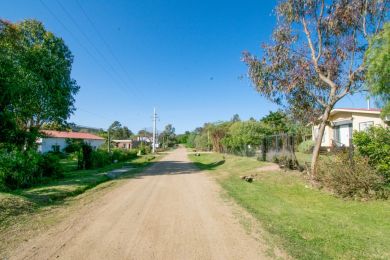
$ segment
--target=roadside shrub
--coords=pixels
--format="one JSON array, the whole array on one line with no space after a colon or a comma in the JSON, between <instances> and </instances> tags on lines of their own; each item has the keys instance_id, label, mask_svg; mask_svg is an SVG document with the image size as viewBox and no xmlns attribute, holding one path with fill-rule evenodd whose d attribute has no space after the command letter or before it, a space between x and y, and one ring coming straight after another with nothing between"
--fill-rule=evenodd
<instances>
[{"instance_id":1,"label":"roadside shrub","mask_svg":"<svg viewBox=\"0 0 390 260\"><path fill-rule=\"evenodd\" d=\"M115 161L122 162L131 160L136 158L137 156L137 150L131 149L133 150L124 150L116 149L118 150L114 150L112 154L112 160Z\"/></svg>"},{"instance_id":2,"label":"roadside shrub","mask_svg":"<svg viewBox=\"0 0 390 260\"><path fill-rule=\"evenodd\" d=\"M136 149L133 149L125 151L126 157L125 155L126 161L135 159L136 157L137 159L137 151Z\"/></svg>"},{"instance_id":3,"label":"roadside shrub","mask_svg":"<svg viewBox=\"0 0 390 260\"><path fill-rule=\"evenodd\" d=\"M62 173L62 169L59 160L58 156L51 154L45 154L43 155L34 150L21 151L16 149L11 150L0 150L0 182L2 186L10 189L25 188L29 187L34 184L41 182L43 178L52 177L60 177Z\"/></svg>"},{"instance_id":4,"label":"roadside shrub","mask_svg":"<svg viewBox=\"0 0 390 260\"><path fill-rule=\"evenodd\" d=\"M104 167L105 166L111 164L112 161L111 156L107 151L101 150L95 150L97 151L93 151L92 155L93 167L96 168Z\"/></svg>"},{"instance_id":5,"label":"roadside shrub","mask_svg":"<svg viewBox=\"0 0 390 260\"><path fill-rule=\"evenodd\" d=\"M86 143L82 143L81 146L81 152L78 153L78 168L81 169L91 169L93 166L92 155L93 151L92 147L88 144Z\"/></svg>"},{"instance_id":6,"label":"roadside shrub","mask_svg":"<svg viewBox=\"0 0 390 260\"><path fill-rule=\"evenodd\" d=\"M68 153L68 154L80 151L84 142L82 139L66 139L66 144L68 145L64 148L64 152Z\"/></svg>"},{"instance_id":7,"label":"roadside shrub","mask_svg":"<svg viewBox=\"0 0 390 260\"><path fill-rule=\"evenodd\" d=\"M63 177L63 169L60 163L60 161L61 157L57 154L53 153L42 154L38 165L40 169L42 172L42 177L53 177L58 178Z\"/></svg>"},{"instance_id":8,"label":"roadside shrub","mask_svg":"<svg viewBox=\"0 0 390 260\"><path fill-rule=\"evenodd\" d=\"M138 150L140 155L145 155L151 153L151 147L149 146L140 146Z\"/></svg>"},{"instance_id":9,"label":"roadside shrub","mask_svg":"<svg viewBox=\"0 0 390 260\"><path fill-rule=\"evenodd\" d=\"M357 152L361 155L367 157L370 165L375 168L378 172L384 176L385 179L389 184L390 180L390 128L386 128L379 126L371 127L366 131L354 132L353 139L353 143L357 148Z\"/></svg>"},{"instance_id":10,"label":"roadside shrub","mask_svg":"<svg viewBox=\"0 0 390 260\"><path fill-rule=\"evenodd\" d=\"M267 154L267 161L270 161L278 164L280 168L294 170L302 170L299 166L299 164L295 157L291 153L287 152L278 152L274 150L273 150L268 153Z\"/></svg>"},{"instance_id":11,"label":"roadside shrub","mask_svg":"<svg viewBox=\"0 0 390 260\"><path fill-rule=\"evenodd\" d=\"M298 146L298 151L304 153L308 154L312 153L315 145L315 142L312 140L309 140L301 142Z\"/></svg>"},{"instance_id":12,"label":"roadside shrub","mask_svg":"<svg viewBox=\"0 0 390 260\"><path fill-rule=\"evenodd\" d=\"M7 187L11 189L15 189L30 186L38 176L36 176L38 172L39 154L29 151L21 152L23 151L15 150L8 151L2 149L0 159L0 174L1 182Z\"/></svg>"},{"instance_id":13,"label":"roadside shrub","mask_svg":"<svg viewBox=\"0 0 390 260\"><path fill-rule=\"evenodd\" d=\"M377 173L377 172L374 168L370 166L368 159L356 154L351 165L347 152L341 152L330 158L324 158L320 160L317 171L316 179L322 186L331 190L341 197L360 198L387 198L389 194L383 176Z\"/></svg>"}]
</instances>

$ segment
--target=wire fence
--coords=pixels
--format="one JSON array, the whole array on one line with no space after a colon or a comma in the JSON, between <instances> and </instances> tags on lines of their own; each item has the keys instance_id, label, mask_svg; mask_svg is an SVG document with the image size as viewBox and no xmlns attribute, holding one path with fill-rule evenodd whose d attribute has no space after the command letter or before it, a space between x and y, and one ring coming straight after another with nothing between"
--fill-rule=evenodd
<instances>
[{"instance_id":1,"label":"wire fence","mask_svg":"<svg viewBox=\"0 0 390 260\"><path fill-rule=\"evenodd\" d=\"M276 135L272 135L266 136L261 139L259 143L255 144L248 144L238 148L230 149L225 150L226 153L231 154L248 157L254 157L261 161L265 161L278 163L282 167L293 169L299 169L299 164L295 154L295 150L298 144L294 135L288 134L278 134Z\"/></svg>"}]
</instances>

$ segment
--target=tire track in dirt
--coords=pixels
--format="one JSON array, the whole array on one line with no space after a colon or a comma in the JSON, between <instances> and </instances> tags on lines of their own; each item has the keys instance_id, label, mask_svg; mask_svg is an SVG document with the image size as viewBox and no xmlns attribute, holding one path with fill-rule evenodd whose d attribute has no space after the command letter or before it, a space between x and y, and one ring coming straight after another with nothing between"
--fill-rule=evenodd
<instances>
[{"instance_id":1,"label":"tire track in dirt","mask_svg":"<svg viewBox=\"0 0 390 260\"><path fill-rule=\"evenodd\" d=\"M185 149L179 148L171 153L136 177L128 180L122 185L107 193L87 207L82 209L74 216L70 217L47 232L21 246L10 259L263 259L268 258L265 252L267 247L246 233L232 212L232 205L223 202L219 195L219 187L213 180L197 169L188 159Z\"/></svg>"}]
</instances>

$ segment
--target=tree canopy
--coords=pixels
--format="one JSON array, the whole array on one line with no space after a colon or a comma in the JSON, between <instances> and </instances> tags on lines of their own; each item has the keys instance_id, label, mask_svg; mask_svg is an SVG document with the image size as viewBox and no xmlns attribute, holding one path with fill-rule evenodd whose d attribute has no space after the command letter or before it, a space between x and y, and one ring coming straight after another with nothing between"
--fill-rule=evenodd
<instances>
[{"instance_id":1,"label":"tree canopy","mask_svg":"<svg viewBox=\"0 0 390 260\"><path fill-rule=\"evenodd\" d=\"M364 83L366 68L363 62L363 57L367 48L368 39L380 31L389 9L389 0L329 0L282 0L276 7L277 24L272 35L272 41L263 45L263 54L261 58L256 57L248 52L244 52L243 59L248 66L248 73L257 91L264 96L296 113L306 117L313 121L321 117L319 131L313 153L311 172L315 173L319 151L325 127L328 123L328 118L331 110L338 101L347 95L356 93L364 89Z\"/></svg>"},{"instance_id":2,"label":"tree canopy","mask_svg":"<svg viewBox=\"0 0 390 260\"><path fill-rule=\"evenodd\" d=\"M171 147L176 144L176 139L175 128L171 125L173 124L168 124L167 126L166 124L164 131L160 134L159 138L162 143L164 147Z\"/></svg>"},{"instance_id":3,"label":"tree canopy","mask_svg":"<svg viewBox=\"0 0 390 260\"><path fill-rule=\"evenodd\" d=\"M387 22L384 26L382 31L377 34L370 40L370 44L365 56L366 60L367 70L367 83L369 91L376 97L378 97L381 106L383 106L383 114L385 115L390 114L390 22Z\"/></svg>"},{"instance_id":4,"label":"tree canopy","mask_svg":"<svg viewBox=\"0 0 390 260\"><path fill-rule=\"evenodd\" d=\"M118 121L114 121L111 125L108 130L110 131L110 137L111 139L115 139L122 140L131 138L133 136L133 132L126 126L122 126L120 122Z\"/></svg>"},{"instance_id":5,"label":"tree canopy","mask_svg":"<svg viewBox=\"0 0 390 260\"><path fill-rule=\"evenodd\" d=\"M57 122L61 123L65 122L74 110L74 96L80 89L75 80L71 78L71 72L73 57L70 51L61 38L46 30L41 22L34 20L26 20L19 23L13 23L0 19L0 122L0 131L3 139L21 145L33 145L43 123Z\"/></svg>"}]
</instances>

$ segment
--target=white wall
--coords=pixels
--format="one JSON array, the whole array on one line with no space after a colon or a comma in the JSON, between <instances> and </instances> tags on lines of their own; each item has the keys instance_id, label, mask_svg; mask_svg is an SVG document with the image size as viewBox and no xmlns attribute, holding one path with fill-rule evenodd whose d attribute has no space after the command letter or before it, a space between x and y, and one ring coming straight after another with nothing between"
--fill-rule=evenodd
<instances>
[{"instance_id":1,"label":"white wall","mask_svg":"<svg viewBox=\"0 0 390 260\"><path fill-rule=\"evenodd\" d=\"M375 125L386 126L384 122L378 115L368 114L353 114L353 130L356 131L364 130L365 129L360 129L361 124L360 123L368 122L372 122L374 126Z\"/></svg>"},{"instance_id":2,"label":"white wall","mask_svg":"<svg viewBox=\"0 0 390 260\"><path fill-rule=\"evenodd\" d=\"M41 138L41 140L39 140L40 143L38 147L38 151L44 153L48 152L53 151L53 146L59 145L61 153L66 146L67 146L66 139L64 138ZM88 139L83 141L89 144L95 149L102 145L104 142L104 140L90 140Z\"/></svg>"},{"instance_id":3,"label":"white wall","mask_svg":"<svg viewBox=\"0 0 390 260\"><path fill-rule=\"evenodd\" d=\"M359 131L364 129L360 129L360 123L369 122L373 122L373 125L380 125L386 127L386 125L382 119L381 119L379 114L373 114L361 112L357 112L339 112L334 115L330 116L329 121L335 121L352 120L352 131ZM321 146L328 147L332 145L332 140L335 138L334 133L334 128L326 126L324 134L323 142L322 142ZM319 125L312 127L312 139L315 140Z\"/></svg>"},{"instance_id":4,"label":"white wall","mask_svg":"<svg viewBox=\"0 0 390 260\"><path fill-rule=\"evenodd\" d=\"M330 134L332 130L329 126L326 126L324 132L322 140L321 146L330 146L331 143ZM318 135L319 125L312 127L312 140L315 141L316 141Z\"/></svg>"},{"instance_id":5,"label":"white wall","mask_svg":"<svg viewBox=\"0 0 390 260\"><path fill-rule=\"evenodd\" d=\"M85 143L87 143L92 146L92 148L96 149L100 147L105 141L106 140L84 140Z\"/></svg>"}]
</instances>

